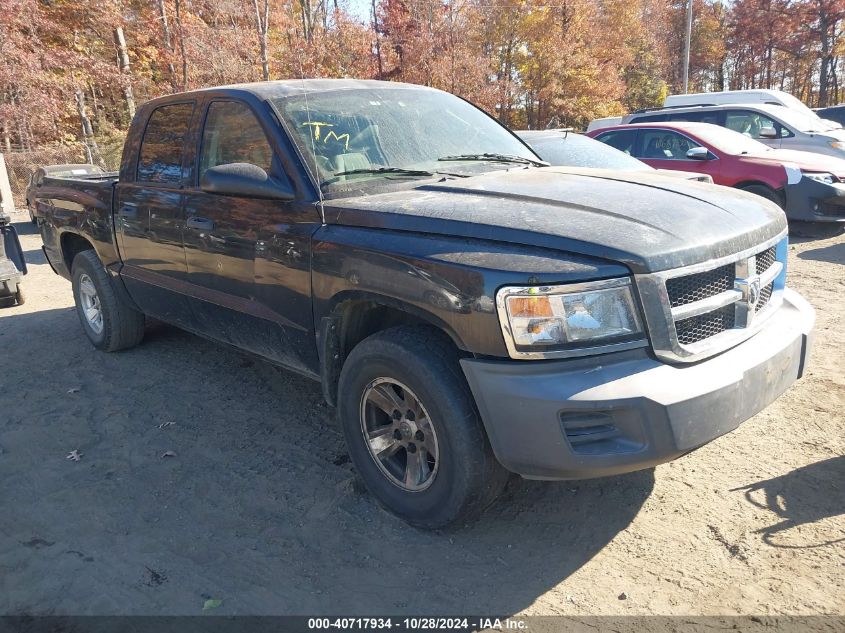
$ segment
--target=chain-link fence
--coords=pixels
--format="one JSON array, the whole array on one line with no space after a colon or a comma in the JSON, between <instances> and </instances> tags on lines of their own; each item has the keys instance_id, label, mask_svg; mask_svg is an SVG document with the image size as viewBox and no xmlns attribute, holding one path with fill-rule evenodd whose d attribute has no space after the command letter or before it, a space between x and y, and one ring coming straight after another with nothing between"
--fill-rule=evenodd
<instances>
[{"instance_id":1,"label":"chain-link fence","mask_svg":"<svg viewBox=\"0 0 845 633\"><path fill-rule=\"evenodd\" d=\"M6 164L15 206L19 211L25 209L25 193L31 173L37 168L51 165L75 163L89 163L96 164L108 171L115 171L119 168L123 145L123 138L119 138L106 141L98 141L95 146L86 147L84 143L61 144L40 146L31 150L3 153Z\"/></svg>"}]
</instances>

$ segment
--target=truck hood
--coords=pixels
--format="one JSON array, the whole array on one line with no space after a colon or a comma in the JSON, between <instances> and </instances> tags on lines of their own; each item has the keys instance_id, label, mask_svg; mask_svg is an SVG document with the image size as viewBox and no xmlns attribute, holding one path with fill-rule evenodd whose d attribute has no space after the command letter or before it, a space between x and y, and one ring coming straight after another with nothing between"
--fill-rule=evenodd
<instances>
[{"instance_id":1,"label":"truck hood","mask_svg":"<svg viewBox=\"0 0 845 633\"><path fill-rule=\"evenodd\" d=\"M727 188L648 173L564 167L545 167L491 172L468 178L421 184L411 189L329 200L324 204L327 223L447 235L542 247L623 263L636 273L653 272L702 262L751 248L785 231L787 218L777 206L757 196Z\"/></svg>"}]
</instances>

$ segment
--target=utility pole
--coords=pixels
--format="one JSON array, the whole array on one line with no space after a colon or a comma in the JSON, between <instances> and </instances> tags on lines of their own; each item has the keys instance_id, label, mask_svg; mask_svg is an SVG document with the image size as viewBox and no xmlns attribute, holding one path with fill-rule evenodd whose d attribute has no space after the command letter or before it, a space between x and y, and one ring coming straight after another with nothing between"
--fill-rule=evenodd
<instances>
[{"instance_id":1,"label":"utility pole","mask_svg":"<svg viewBox=\"0 0 845 633\"><path fill-rule=\"evenodd\" d=\"M684 94L688 93L689 67L690 63L691 34L693 11L693 0L688 0L687 4L685 37L684 56L683 79L683 92Z\"/></svg>"}]
</instances>

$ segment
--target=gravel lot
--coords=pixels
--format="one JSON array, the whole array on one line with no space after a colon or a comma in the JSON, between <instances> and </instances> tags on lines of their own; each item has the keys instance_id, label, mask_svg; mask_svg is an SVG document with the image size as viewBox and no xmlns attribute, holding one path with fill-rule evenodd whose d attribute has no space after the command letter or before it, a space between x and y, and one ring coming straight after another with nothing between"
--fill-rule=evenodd
<instances>
[{"instance_id":1,"label":"gravel lot","mask_svg":"<svg viewBox=\"0 0 845 633\"><path fill-rule=\"evenodd\" d=\"M20 213L16 218L31 269L24 286L29 298L24 306L0 310L0 579L0 614L198 614L207 599L219 600L218 614L643 614L845 614L845 238L796 242L790 249L790 284L813 302L819 319L810 374L768 409L732 433L679 460L650 471L586 482L541 483L516 480L478 523L448 532L423 533L382 512L355 479L330 408L322 402L318 385L164 325L151 328L143 346L111 356L95 351L86 340L73 310L70 284L52 273L40 250L40 238ZM75 449L83 455L78 462L65 459Z\"/></svg>"}]
</instances>

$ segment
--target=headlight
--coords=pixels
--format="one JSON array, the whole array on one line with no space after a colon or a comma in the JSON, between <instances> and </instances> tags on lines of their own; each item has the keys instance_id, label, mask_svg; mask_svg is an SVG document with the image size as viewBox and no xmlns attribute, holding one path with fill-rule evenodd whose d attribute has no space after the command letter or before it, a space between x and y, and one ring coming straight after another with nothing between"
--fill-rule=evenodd
<instances>
[{"instance_id":1,"label":"headlight","mask_svg":"<svg viewBox=\"0 0 845 633\"><path fill-rule=\"evenodd\" d=\"M642 324L629 279L625 278L578 284L554 286L504 287L496 294L499 317L510 355L514 358L546 358L558 356L574 356L646 345Z\"/></svg>"},{"instance_id":2,"label":"headlight","mask_svg":"<svg viewBox=\"0 0 845 633\"><path fill-rule=\"evenodd\" d=\"M833 141L829 143L832 148L842 151L845 151L845 142L841 141Z\"/></svg>"},{"instance_id":3,"label":"headlight","mask_svg":"<svg viewBox=\"0 0 845 633\"><path fill-rule=\"evenodd\" d=\"M837 180L833 174L827 173L813 173L803 172L803 176L813 180L827 184L833 184Z\"/></svg>"}]
</instances>

